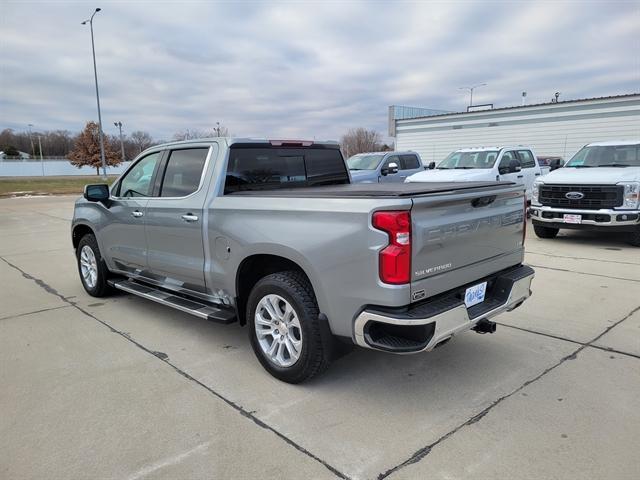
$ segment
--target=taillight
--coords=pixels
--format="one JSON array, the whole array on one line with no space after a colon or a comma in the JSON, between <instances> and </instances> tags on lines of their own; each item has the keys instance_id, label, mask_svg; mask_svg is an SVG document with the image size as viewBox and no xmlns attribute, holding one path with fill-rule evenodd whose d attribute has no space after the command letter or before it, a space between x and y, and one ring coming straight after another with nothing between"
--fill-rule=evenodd
<instances>
[{"instance_id":1,"label":"taillight","mask_svg":"<svg viewBox=\"0 0 640 480\"><path fill-rule=\"evenodd\" d=\"M382 250L379 254L379 272L380 280L385 283L394 284L405 284L410 282L411 268L411 219L409 211L378 211L373 214L372 223L374 227L387 233L389 237L389 245Z\"/></svg>"},{"instance_id":2,"label":"taillight","mask_svg":"<svg viewBox=\"0 0 640 480\"><path fill-rule=\"evenodd\" d=\"M527 221L528 207L526 195L525 193L524 198L524 210L523 229L523 233L522 244L524 247L526 237L527 225Z\"/></svg>"}]
</instances>

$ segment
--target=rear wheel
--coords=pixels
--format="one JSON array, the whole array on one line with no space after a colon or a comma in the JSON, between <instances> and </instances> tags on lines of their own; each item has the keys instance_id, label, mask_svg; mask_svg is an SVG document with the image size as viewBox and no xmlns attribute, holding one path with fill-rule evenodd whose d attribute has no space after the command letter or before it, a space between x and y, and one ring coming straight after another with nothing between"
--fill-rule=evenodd
<instances>
[{"instance_id":1,"label":"rear wheel","mask_svg":"<svg viewBox=\"0 0 640 480\"><path fill-rule=\"evenodd\" d=\"M76 252L79 274L84 288L91 296L98 297L102 297L108 295L111 290L107 283L107 280L109 272L104 261L101 256L95 236L92 234L87 234L80 239Z\"/></svg>"},{"instance_id":2,"label":"rear wheel","mask_svg":"<svg viewBox=\"0 0 640 480\"><path fill-rule=\"evenodd\" d=\"M630 233L629 232L629 236L628 240L631 245L636 247L640 247L640 227L639 227L634 231Z\"/></svg>"},{"instance_id":3,"label":"rear wheel","mask_svg":"<svg viewBox=\"0 0 640 480\"><path fill-rule=\"evenodd\" d=\"M273 376L288 383L300 383L324 371L330 363L330 346L324 341L319 320L319 312L313 289L304 275L295 271L286 271L269 275L258 281L249 295L247 307L247 321L252 347L262 366Z\"/></svg>"},{"instance_id":4,"label":"rear wheel","mask_svg":"<svg viewBox=\"0 0 640 480\"><path fill-rule=\"evenodd\" d=\"M558 228L547 227L539 225L534 225L534 231L536 235L540 238L550 239L551 238L555 238L559 232Z\"/></svg>"}]
</instances>

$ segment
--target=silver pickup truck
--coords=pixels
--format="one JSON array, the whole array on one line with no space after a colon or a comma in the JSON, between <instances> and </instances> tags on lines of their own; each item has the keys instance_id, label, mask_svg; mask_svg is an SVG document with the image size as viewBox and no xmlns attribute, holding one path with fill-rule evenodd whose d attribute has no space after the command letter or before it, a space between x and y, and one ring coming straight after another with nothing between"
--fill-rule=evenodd
<instances>
[{"instance_id":1,"label":"silver pickup truck","mask_svg":"<svg viewBox=\"0 0 640 480\"><path fill-rule=\"evenodd\" d=\"M290 383L302 382L324 370L346 343L393 353L412 353L431 350L462 331L494 332L495 324L488 318L520 306L529 296L534 270L522 264L525 223L524 187L506 182L418 183L406 184L353 184L337 143L220 138L160 145L143 152L112 185L89 185L76 203L72 225L72 240L82 284L91 296L104 296L116 288L212 321L247 324L252 347L264 368L277 378Z\"/></svg>"}]
</instances>

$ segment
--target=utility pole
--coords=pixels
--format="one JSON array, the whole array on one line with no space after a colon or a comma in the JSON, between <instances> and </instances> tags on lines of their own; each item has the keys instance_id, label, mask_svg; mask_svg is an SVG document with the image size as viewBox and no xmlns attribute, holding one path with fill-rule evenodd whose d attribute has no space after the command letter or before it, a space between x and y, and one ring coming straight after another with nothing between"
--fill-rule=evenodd
<instances>
[{"instance_id":1,"label":"utility pole","mask_svg":"<svg viewBox=\"0 0 640 480\"><path fill-rule=\"evenodd\" d=\"M41 164L42 176L44 176L44 167L42 150L41 141L41 135L38 135L38 140L40 156Z\"/></svg>"},{"instance_id":2,"label":"utility pole","mask_svg":"<svg viewBox=\"0 0 640 480\"><path fill-rule=\"evenodd\" d=\"M107 180L106 165L103 135L101 118L101 114L99 94L95 53L93 26L92 22L95 15L102 10L100 8L96 8L90 19L83 21L82 25L90 24L92 48L95 84L98 116L99 138L101 158L101 163L103 171L103 179Z\"/></svg>"},{"instance_id":3,"label":"utility pole","mask_svg":"<svg viewBox=\"0 0 640 480\"><path fill-rule=\"evenodd\" d=\"M32 127L35 125L31 124L28 124L29 136L31 147L31 155L34 156L35 156L35 150L32 135Z\"/></svg>"},{"instance_id":4,"label":"utility pole","mask_svg":"<svg viewBox=\"0 0 640 480\"><path fill-rule=\"evenodd\" d=\"M124 163L125 159L125 154L123 141L122 130L122 124L119 120L118 122L114 122L114 125L119 128L119 135L121 146L121 154L122 160Z\"/></svg>"},{"instance_id":5,"label":"utility pole","mask_svg":"<svg viewBox=\"0 0 640 480\"><path fill-rule=\"evenodd\" d=\"M459 87L460 90L466 90L470 92L470 99L469 106L473 106L473 93L476 88L483 86L487 86L486 82L481 84L477 84L472 86L463 87Z\"/></svg>"}]
</instances>

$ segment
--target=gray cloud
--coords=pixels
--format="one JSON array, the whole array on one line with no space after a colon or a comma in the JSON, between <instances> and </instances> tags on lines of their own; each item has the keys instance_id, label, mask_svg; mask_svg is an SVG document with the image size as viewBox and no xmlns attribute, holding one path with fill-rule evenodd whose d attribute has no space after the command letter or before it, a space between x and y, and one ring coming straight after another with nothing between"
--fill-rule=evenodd
<instances>
[{"instance_id":1,"label":"gray cloud","mask_svg":"<svg viewBox=\"0 0 640 480\"><path fill-rule=\"evenodd\" d=\"M365 126L386 132L386 107L391 104L405 104L451 110L463 110L468 99L458 86L481 82L490 84L477 91L476 101L501 106L519 104L521 90L527 90L529 103L548 101L556 90L562 92L562 98L578 98L640 91L640 1L613 2L331 2L103 2L95 21L96 47L105 131L116 120L122 121L128 131L143 129L160 138L170 138L173 132L188 128L209 128L220 120L233 134L246 136L338 138L348 127ZM41 129L81 129L85 121L96 118L89 30L79 24L93 11L88 3L3 1L0 34L0 128L24 129L29 122Z\"/></svg>"}]
</instances>

